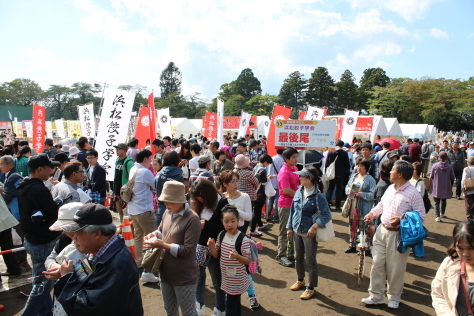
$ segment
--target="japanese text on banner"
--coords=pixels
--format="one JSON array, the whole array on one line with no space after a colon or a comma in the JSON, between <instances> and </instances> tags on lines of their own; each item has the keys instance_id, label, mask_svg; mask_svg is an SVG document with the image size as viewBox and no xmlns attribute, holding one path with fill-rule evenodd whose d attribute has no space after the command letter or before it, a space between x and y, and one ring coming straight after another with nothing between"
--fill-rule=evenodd
<instances>
[{"instance_id":1,"label":"japanese text on banner","mask_svg":"<svg viewBox=\"0 0 474 316\"><path fill-rule=\"evenodd\" d=\"M121 143L125 143L130 122L131 114L135 96L134 93L117 89L107 88L104 92L104 100L96 142L96 149L99 154L99 163L107 172L106 181L113 181L114 175L115 162L117 158L116 150L114 147Z\"/></svg>"},{"instance_id":2,"label":"japanese text on banner","mask_svg":"<svg viewBox=\"0 0 474 316\"><path fill-rule=\"evenodd\" d=\"M279 148L290 147L303 150L333 150L335 146L335 135L336 125L334 121L320 121L298 120L277 120L275 126L275 147Z\"/></svg>"},{"instance_id":3,"label":"japanese text on banner","mask_svg":"<svg viewBox=\"0 0 474 316\"><path fill-rule=\"evenodd\" d=\"M38 153L42 153L44 148L45 130L46 109L44 107L34 104L33 109L33 146Z\"/></svg>"}]
</instances>

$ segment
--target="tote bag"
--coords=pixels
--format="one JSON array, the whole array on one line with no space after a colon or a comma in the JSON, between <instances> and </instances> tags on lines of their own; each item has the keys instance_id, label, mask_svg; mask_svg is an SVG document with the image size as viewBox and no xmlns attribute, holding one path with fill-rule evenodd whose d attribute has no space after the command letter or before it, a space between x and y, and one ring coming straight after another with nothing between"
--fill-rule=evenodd
<instances>
[{"instance_id":1,"label":"tote bag","mask_svg":"<svg viewBox=\"0 0 474 316\"><path fill-rule=\"evenodd\" d=\"M335 177L335 162L336 162L338 157L336 157L336 159L330 164L326 170L325 174L323 176L323 180L326 181L330 181L334 179Z\"/></svg>"},{"instance_id":2,"label":"tote bag","mask_svg":"<svg viewBox=\"0 0 474 316\"><path fill-rule=\"evenodd\" d=\"M272 197L276 195L276 190L274 189L272 184L271 181L267 181L265 185L265 195L268 197Z\"/></svg>"}]
</instances>

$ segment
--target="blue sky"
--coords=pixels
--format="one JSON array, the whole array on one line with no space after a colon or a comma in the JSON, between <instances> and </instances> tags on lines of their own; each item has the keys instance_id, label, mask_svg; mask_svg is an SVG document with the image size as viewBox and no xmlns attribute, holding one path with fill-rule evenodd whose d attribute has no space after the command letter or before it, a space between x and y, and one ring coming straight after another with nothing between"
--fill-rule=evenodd
<instances>
[{"instance_id":1,"label":"blue sky","mask_svg":"<svg viewBox=\"0 0 474 316\"><path fill-rule=\"evenodd\" d=\"M243 68L251 68L261 82L263 93L278 94L283 80L292 72L298 70L308 78L313 70L319 66L327 67L331 76L337 81L345 69L349 69L359 81L365 68L382 67L389 77L432 78L466 79L474 75L474 63L472 59L474 48L474 1L468 0L332 0L263 0L255 1L237 0L183 0L173 1L151 0L80 0L52 1L20 0L16 1L0 1L0 37L2 41L0 52L0 82L10 81L16 78L29 78L37 82L45 89L51 84L66 85L76 82L106 82L113 85L142 84L159 95L159 75L169 62L173 60L183 73L183 94L198 92L210 100L217 95L220 85L235 80Z\"/></svg>"}]
</instances>

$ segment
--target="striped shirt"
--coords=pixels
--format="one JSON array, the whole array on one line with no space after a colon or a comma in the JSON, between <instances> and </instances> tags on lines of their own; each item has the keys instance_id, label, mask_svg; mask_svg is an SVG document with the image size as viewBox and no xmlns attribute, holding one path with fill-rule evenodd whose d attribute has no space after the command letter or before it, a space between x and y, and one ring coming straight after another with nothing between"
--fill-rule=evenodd
<instances>
[{"instance_id":1,"label":"striped shirt","mask_svg":"<svg viewBox=\"0 0 474 316\"><path fill-rule=\"evenodd\" d=\"M381 215L381 223L390 227L390 218L397 216L401 216L408 211L417 211L420 215L423 221L424 221L426 214L422 197L416 188L408 181L397 189L396 189L394 184L390 185L385 192L379 204L370 211L375 216Z\"/></svg>"},{"instance_id":2,"label":"striped shirt","mask_svg":"<svg viewBox=\"0 0 474 316\"><path fill-rule=\"evenodd\" d=\"M117 234L115 234L105 242L96 254L88 254L88 259L91 264L93 267L98 260L106 251L111 245L119 239L122 239L122 236Z\"/></svg>"},{"instance_id":3,"label":"striped shirt","mask_svg":"<svg viewBox=\"0 0 474 316\"><path fill-rule=\"evenodd\" d=\"M221 248L220 253L220 261L222 280L221 285L221 289L229 295L239 295L247 291L250 285L245 265L234 259L229 258L230 253L235 249L235 242L238 236L241 232L240 231L231 238L226 234L223 239L221 247L219 237L218 239L217 237L216 246L217 251ZM245 236L242 242L241 252L244 257L250 257L250 242Z\"/></svg>"}]
</instances>

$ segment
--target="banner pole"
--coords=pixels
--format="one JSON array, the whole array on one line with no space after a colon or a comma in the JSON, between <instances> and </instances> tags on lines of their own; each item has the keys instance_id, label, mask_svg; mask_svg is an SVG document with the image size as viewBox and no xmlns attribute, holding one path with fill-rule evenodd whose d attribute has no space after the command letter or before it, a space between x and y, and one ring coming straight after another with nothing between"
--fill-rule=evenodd
<instances>
[{"instance_id":1,"label":"banner pole","mask_svg":"<svg viewBox=\"0 0 474 316\"><path fill-rule=\"evenodd\" d=\"M107 85L104 81L103 85L104 83L101 99L99 106L98 117L96 121L95 132L95 137L97 136L98 132L99 123L100 123L101 114L103 106L104 97L105 89Z\"/></svg>"}]
</instances>

